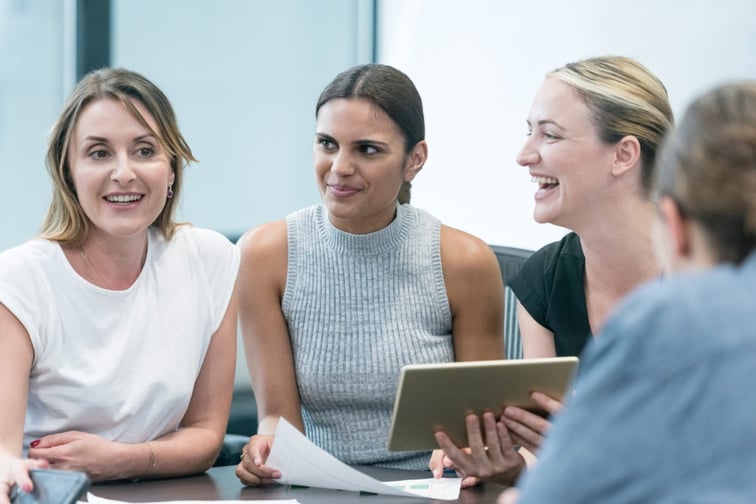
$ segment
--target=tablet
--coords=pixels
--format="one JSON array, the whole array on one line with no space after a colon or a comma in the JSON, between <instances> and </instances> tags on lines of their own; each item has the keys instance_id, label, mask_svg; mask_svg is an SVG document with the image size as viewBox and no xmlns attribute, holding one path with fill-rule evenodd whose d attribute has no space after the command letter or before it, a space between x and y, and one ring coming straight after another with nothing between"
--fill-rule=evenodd
<instances>
[{"instance_id":1,"label":"tablet","mask_svg":"<svg viewBox=\"0 0 756 504\"><path fill-rule=\"evenodd\" d=\"M544 411L539 411L530 397L531 391L539 391L560 399L565 395L578 362L578 357L557 357L551 358L477 361L407 365L402 368L394 404L388 447L392 451L429 450L439 448L434 436L436 430L443 429L457 446L468 447L465 423L465 415L470 411L479 414L487 408L499 416L505 406L514 405L545 415Z\"/></svg>"}]
</instances>

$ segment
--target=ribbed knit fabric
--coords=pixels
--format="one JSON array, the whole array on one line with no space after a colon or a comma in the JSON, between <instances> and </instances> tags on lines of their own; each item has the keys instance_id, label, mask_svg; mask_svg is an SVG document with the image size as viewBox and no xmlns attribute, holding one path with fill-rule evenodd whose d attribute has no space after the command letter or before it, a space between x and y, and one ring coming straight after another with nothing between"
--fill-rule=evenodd
<instances>
[{"instance_id":1,"label":"ribbed knit fabric","mask_svg":"<svg viewBox=\"0 0 756 504\"><path fill-rule=\"evenodd\" d=\"M368 464L411 469L426 469L430 452L388 452L387 440L399 372L404 364L450 361L454 359L451 331L451 314L442 272L440 252L440 222L426 212L407 205L398 206L396 218L388 227L365 236L342 232L330 224L325 206L319 205L304 209L287 216L288 236L288 276L282 305L291 338L306 434L317 445L348 464Z\"/></svg>"}]
</instances>

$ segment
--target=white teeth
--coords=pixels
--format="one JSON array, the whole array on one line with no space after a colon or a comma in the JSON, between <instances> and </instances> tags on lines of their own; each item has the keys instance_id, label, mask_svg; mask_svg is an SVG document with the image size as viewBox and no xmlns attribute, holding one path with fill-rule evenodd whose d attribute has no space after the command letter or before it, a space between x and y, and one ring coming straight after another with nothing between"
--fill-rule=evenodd
<instances>
[{"instance_id":1,"label":"white teeth","mask_svg":"<svg viewBox=\"0 0 756 504\"><path fill-rule=\"evenodd\" d=\"M142 197L139 195L111 195L106 197L109 202L120 203L127 203L139 200Z\"/></svg>"},{"instance_id":2,"label":"white teeth","mask_svg":"<svg viewBox=\"0 0 756 504\"><path fill-rule=\"evenodd\" d=\"M553 178L549 177L537 176L533 176L531 180L531 181L535 183L548 185L555 184L559 184L558 179Z\"/></svg>"}]
</instances>

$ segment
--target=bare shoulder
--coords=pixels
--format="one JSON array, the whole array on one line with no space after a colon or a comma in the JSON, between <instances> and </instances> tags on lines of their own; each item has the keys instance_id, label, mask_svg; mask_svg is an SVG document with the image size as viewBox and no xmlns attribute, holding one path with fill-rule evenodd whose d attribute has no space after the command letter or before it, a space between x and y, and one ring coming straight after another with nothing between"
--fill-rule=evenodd
<instances>
[{"instance_id":1,"label":"bare shoulder","mask_svg":"<svg viewBox=\"0 0 756 504\"><path fill-rule=\"evenodd\" d=\"M243 292L247 289L243 286L265 288L265 286L276 286L281 289L284 282L288 265L288 251L287 228L285 219L270 222L248 230L239 240L238 244L241 254L241 261L239 277Z\"/></svg>"},{"instance_id":2,"label":"bare shoulder","mask_svg":"<svg viewBox=\"0 0 756 504\"><path fill-rule=\"evenodd\" d=\"M286 258L287 246L287 229L285 220L279 220L266 223L251 229L244 233L238 241L238 245L241 252L243 261L254 260L254 261L269 260L280 256L282 252Z\"/></svg>"},{"instance_id":3,"label":"bare shoulder","mask_svg":"<svg viewBox=\"0 0 756 504\"><path fill-rule=\"evenodd\" d=\"M457 271L461 273L498 271L498 263L495 255L489 245L481 239L471 234L442 224L440 237L441 245L441 256L445 271L452 273Z\"/></svg>"}]
</instances>

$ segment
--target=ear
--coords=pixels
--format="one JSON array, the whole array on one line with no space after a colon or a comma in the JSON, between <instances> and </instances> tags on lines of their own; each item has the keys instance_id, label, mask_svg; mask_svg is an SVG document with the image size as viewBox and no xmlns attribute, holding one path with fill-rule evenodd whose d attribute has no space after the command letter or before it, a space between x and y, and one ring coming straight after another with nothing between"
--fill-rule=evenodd
<instances>
[{"instance_id":1,"label":"ear","mask_svg":"<svg viewBox=\"0 0 756 504\"><path fill-rule=\"evenodd\" d=\"M175 181L175 172L172 168L170 173L168 181L169 185L173 185Z\"/></svg>"},{"instance_id":2,"label":"ear","mask_svg":"<svg viewBox=\"0 0 756 504\"><path fill-rule=\"evenodd\" d=\"M427 143L425 140L421 140L413 147L412 151L408 154L404 174L404 180L407 182L412 181L417 174L422 168L427 159L428 151Z\"/></svg>"},{"instance_id":3,"label":"ear","mask_svg":"<svg viewBox=\"0 0 756 504\"><path fill-rule=\"evenodd\" d=\"M617 141L614 152L614 158L612 168L612 174L615 176L620 176L634 168L639 162L641 158L641 148L639 140L634 136L628 135Z\"/></svg>"},{"instance_id":4,"label":"ear","mask_svg":"<svg viewBox=\"0 0 756 504\"><path fill-rule=\"evenodd\" d=\"M667 196L663 196L659 198L658 207L665 225L668 236L675 259L689 259L692 253L690 221L684 217L678 205L673 199Z\"/></svg>"}]
</instances>

